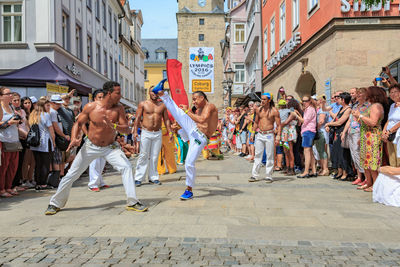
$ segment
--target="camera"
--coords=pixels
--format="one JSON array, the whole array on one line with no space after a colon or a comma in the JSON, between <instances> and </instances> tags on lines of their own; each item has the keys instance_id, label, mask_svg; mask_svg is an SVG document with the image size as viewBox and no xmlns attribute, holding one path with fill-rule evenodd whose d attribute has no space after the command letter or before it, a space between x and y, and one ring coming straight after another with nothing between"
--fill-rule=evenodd
<instances>
[{"instance_id":1,"label":"camera","mask_svg":"<svg viewBox=\"0 0 400 267\"><path fill-rule=\"evenodd\" d=\"M21 122L22 118L20 115L17 114L12 118L15 120L20 120Z\"/></svg>"},{"instance_id":2,"label":"camera","mask_svg":"<svg viewBox=\"0 0 400 267\"><path fill-rule=\"evenodd\" d=\"M382 72L386 72L387 71L387 67L382 67Z\"/></svg>"}]
</instances>

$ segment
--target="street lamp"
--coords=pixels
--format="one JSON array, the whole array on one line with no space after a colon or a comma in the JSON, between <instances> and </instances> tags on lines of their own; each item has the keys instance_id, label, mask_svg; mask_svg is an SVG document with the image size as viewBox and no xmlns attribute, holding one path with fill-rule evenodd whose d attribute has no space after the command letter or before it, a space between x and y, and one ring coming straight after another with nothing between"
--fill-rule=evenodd
<instances>
[{"instance_id":1,"label":"street lamp","mask_svg":"<svg viewBox=\"0 0 400 267\"><path fill-rule=\"evenodd\" d=\"M225 80L223 80L222 83L223 88L224 92L223 91L224 102L224 106L226 109L227 103L226 96L228 92L228 90L227 81Z\"/></svg>"},{"instance_id":2,"label":"street lamp","mask_svg":"<svg viewBox=\"0 0 400 267\"><path fill-rule=\"evenodd\" d=\"M235 71L234 72L230 66L224 73L226 76L226 80L228 88L228 102L229 107L231 107L232 89L233 81L233 77L236 72Z\"/></svg>"}]
</instances>

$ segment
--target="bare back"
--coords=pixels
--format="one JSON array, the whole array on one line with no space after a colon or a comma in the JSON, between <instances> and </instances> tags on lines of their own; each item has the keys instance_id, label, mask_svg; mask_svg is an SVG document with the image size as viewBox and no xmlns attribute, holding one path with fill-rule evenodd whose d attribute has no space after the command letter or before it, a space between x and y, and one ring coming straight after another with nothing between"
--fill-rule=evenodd
<instances>
[{"instance_id":1,"label":"bare back","mask_svg":"<svg viewBox=\"0 0 400 267\"><path fill-rule=\"evenodd\" d=\"M256 120L258 127L261 131L269 131L274 129L274 124L276 121L276 117L278 116L279 118L279 113L275 107L267 108L261 107L257 112Z\"/></svg>"},{"instance_id":2,"label":"bare back","mask_svg":"<svg viewBox=\"0 0 400 267\"><path fill-rule=\"evenodd\" d=\"M116 130L108 126L104 121L106 119L114 123L118 123L122 112L123 112L123 107L120 105L116 105L110 108L103 106L98 102L92 102L86 105L81 115L88 117L89 126L88 131L88 137L92 143L98 146L106 146L111 144L115 141L115 137L117 133Z\"/></svg>"},{"instance_id":3,"label":"bare back","mask_svg":"<svg viewBox=\"0 0 400 267\"><path fill-rule=\"evenodd\" d=\"M218 109L214 106L216 105L207 102L205 106L201 109L198 110L197 115L201 116L204 112L206 116L206 117L203 123L198 122L197 125L198 129L202 132L209 138L213 135L217 128L218 124Z\"/></svg>"},{"instance_id":4,"label":"bare back","mask_svg":"<svg viewBox=\"0 0 400 267\"><path fill-rule=\"evenodd\" d=\"M140 103L139 106L137 114L137 119L143 118L141 122L142 128L143 128L149 131L158 131L161 129L163 116L166 111L166 109L165 105L161 102L159 102L155 103L149 100L147 100Z\"/></svg>"}]
</instances>

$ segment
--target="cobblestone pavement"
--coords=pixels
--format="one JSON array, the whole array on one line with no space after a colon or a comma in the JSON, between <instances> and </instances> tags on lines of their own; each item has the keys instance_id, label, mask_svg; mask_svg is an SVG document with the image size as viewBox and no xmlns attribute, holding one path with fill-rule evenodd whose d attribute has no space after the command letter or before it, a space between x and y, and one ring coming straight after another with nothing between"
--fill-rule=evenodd
<instances>
[{"instance_id":1,"label":"cobblestone pavement","mask_svg":"<svg viewBox=\"0 0 400 267\"><path fill-rule=\"evenodd\" d=\"M92 237L84 238L37 238L5 238L0 241L0 265L5 266L50 266L153 266L245 266L400 266L400 249L390 249L378 244L342 242L319 242L299 241L295 242L279 241L212 239L206 238L163 238L159 237L147 238L96 238Z\"/></svg>"}]
</instances>

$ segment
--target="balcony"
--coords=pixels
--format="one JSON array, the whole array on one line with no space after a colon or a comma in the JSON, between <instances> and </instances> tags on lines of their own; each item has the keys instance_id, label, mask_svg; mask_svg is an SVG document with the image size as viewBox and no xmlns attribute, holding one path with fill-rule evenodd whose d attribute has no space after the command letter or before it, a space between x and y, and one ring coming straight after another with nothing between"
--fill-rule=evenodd
<instances>
[{"instance_id":1,"label":"balcony","mask_svg":"<svg viewBox=\"0 0 400 267\"><path fill-rule=\"evenodd\" d=\"M260 41L261 30L260 19L260 13L256 11L255 16L255 22L251 28L247 38L247 41L244 47L245 62L249 62L251 59L251 57L256 49L258 49Z\"/></svg>"}]
</instances>

